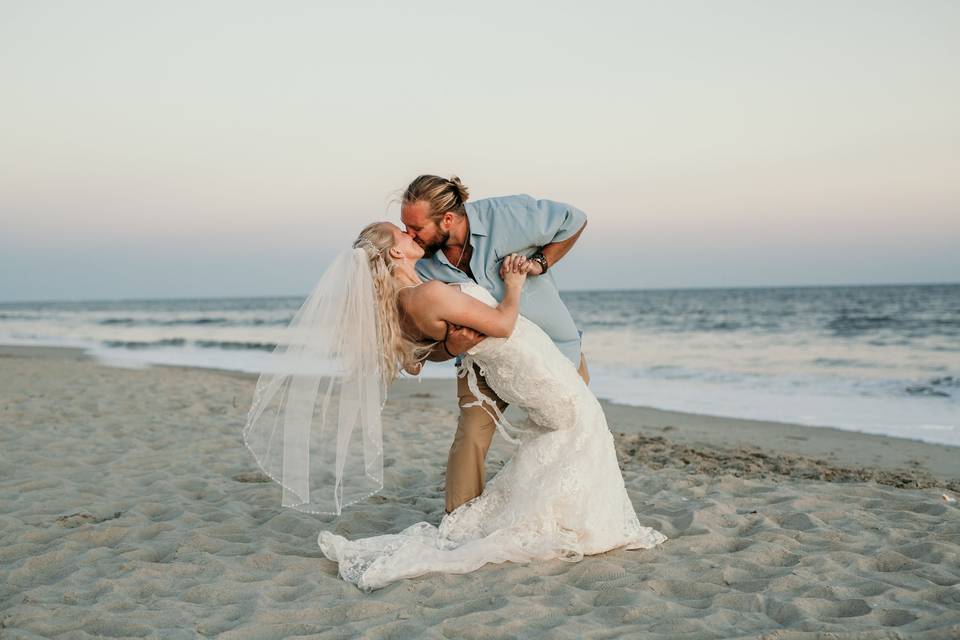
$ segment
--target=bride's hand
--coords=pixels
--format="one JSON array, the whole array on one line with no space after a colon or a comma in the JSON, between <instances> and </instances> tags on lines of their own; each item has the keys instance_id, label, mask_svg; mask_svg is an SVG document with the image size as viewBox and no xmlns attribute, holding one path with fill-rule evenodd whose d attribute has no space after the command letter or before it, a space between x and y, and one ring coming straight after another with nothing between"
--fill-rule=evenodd
<instances>
[{"instance_id":1,"label":"bride's hand","mask_svg":"<svg viewBox=\"0 0 960 640\"><path fill-rule=\"evenodd\" d=\"M504 258L501 264L500 274L507 288L522 287L527 275L527 265L528 261L526 257L518 254L510 254Z\"/></svg>"}]
</instances>

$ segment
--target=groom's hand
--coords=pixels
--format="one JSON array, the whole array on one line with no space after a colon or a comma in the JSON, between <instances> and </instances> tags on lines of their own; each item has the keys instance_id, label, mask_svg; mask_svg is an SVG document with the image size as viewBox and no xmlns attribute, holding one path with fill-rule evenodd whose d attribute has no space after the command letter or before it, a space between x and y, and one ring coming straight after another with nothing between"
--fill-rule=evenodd
<instances>
[{"instance_id":1,"label":"groom's hand","mask_svg":"<svg viewBox=\"0 0 960 640\"><path fill-rule=\"evenodd\" d=\"M451 354L458 355L464 353L478 344L488 336L467 327L452 325L447 337L446 344L447 349Z\"/></svg>"}]
</instances>

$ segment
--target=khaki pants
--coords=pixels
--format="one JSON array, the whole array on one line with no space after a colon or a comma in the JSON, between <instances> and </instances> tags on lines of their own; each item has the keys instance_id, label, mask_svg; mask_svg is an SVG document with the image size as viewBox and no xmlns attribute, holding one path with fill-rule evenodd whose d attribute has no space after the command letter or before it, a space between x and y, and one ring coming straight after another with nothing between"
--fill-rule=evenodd
<instances>
[{"instance_id":1,"label":"khaki pants","mask_svg":"<svg viewBox=\"0 0 960 640\"><path fill-rule=\"evenodd\" d=\"M458 378L458 394L460 410L457 430L448 457L446 476L446 511L449 513L464 503L481 494L485 483L485 458L492 441L496 426L494 421L484 408L478 406L462 408L478 399L469 389L466 378ZM479 390L495 402L502 413L508 405L491 390L484 379L475 368ZM582 354L578 371L585 382L589 383L589 375L585 359Z\"/></svg>"}]
</instances>

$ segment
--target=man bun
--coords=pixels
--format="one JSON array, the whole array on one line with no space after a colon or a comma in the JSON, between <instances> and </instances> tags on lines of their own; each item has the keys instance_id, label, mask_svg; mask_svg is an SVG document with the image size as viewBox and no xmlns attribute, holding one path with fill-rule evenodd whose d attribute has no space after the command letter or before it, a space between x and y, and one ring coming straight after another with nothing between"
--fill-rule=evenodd
<instances>
[{"instance_id":1,"label":"man bun","mask_svg":"<svg viewBox=\"0 0 960 640\"><path fill-rule=\"evenodd\" d=\"M427 202L429 206L429 217L438 224L443 215L449 211L457 215L467 215L463 204L469 199L469 190L457 176L452 176L448 179L433 175L421 175L414 179L404 192L402 200L403 204L411 204L421 201Z\"/></svg>"},{"instance_id":2,"label":"man bun","mask_svg":"<svg viewBox=\"0 0 960 640\"><path fill-rule=\"evenodd\" d=\"M467 201L469 197L469 190L461 181L459 177L454 175L450 177L448 182L456 195L457 198L461 204Z\"/></svg>"}]
</instances>

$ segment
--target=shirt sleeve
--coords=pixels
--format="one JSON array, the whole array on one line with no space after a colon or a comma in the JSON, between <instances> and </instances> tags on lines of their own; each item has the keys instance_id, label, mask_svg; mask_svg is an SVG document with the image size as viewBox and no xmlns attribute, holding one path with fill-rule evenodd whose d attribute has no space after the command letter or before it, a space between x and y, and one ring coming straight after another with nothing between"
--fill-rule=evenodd
<instances>
[{"instance_id":1,"label":"shirt sleeve","mask_svg":"<svg viewBox=\"0 0 960 640\"><path fill-rule=\"evenodd\" d=\"M532 246L543 246L548 244L565 240L576 234L586 222L586 213L568 204L544 199L536 200L529 196L525 196L527 208L526 217L521 226L527 231Z\"/></svg>"}]
</instances>

